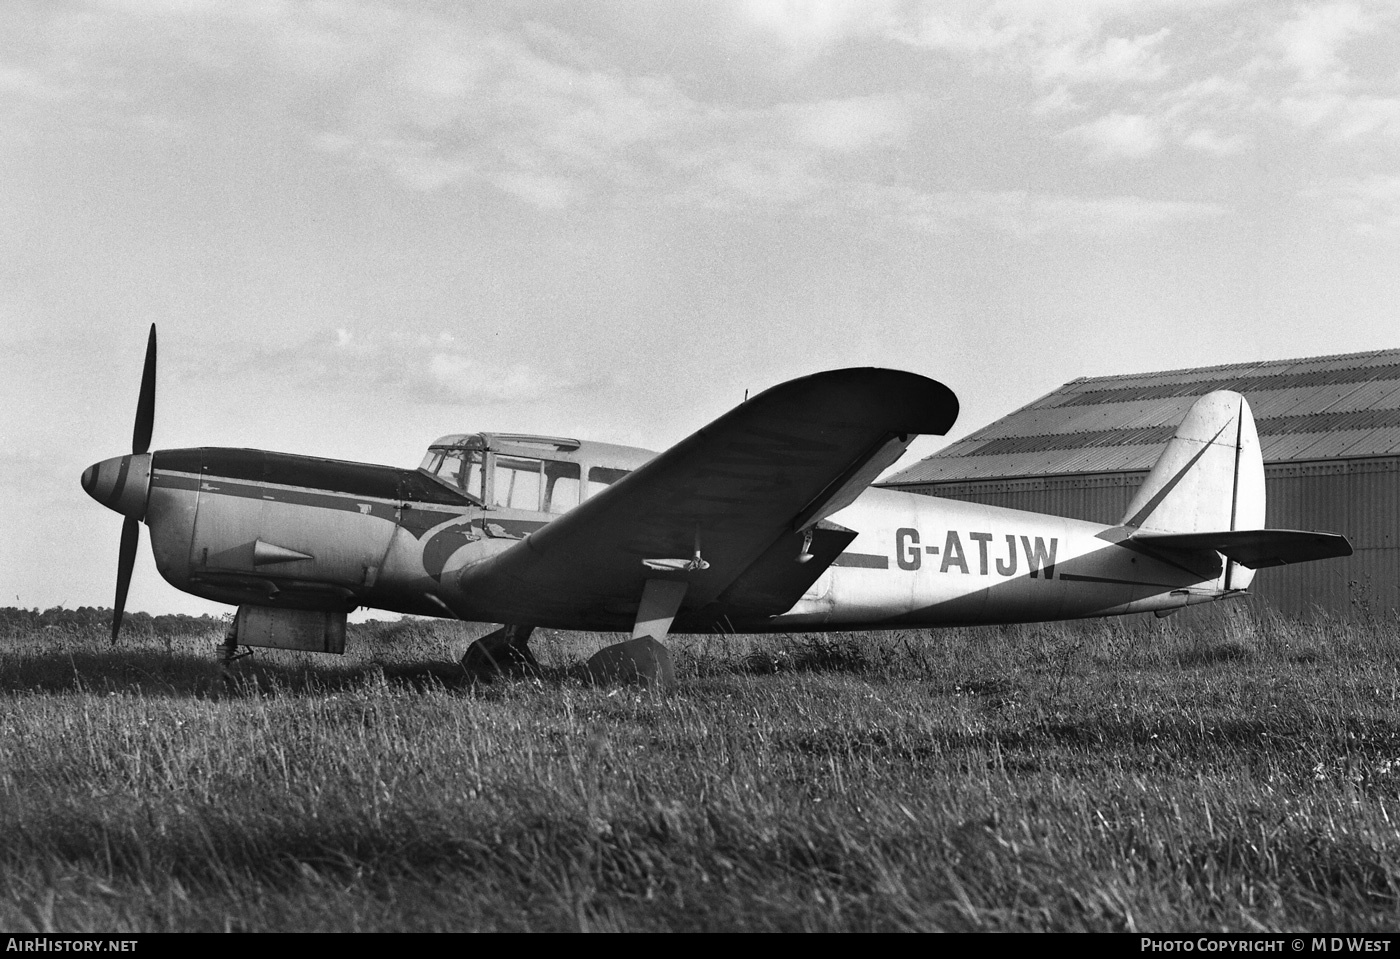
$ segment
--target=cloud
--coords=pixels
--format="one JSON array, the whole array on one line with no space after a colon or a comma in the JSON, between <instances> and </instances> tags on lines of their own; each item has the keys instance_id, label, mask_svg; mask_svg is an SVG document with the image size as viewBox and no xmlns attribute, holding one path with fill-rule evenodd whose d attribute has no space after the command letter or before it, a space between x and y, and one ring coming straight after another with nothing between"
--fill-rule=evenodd
<instances>
[{"instance_id":1,"label":"cloud","mask_svg":"<svg viewBox=\"0 0 1400 959\"><path fill-rule=\"evenodd\" d=\"M407 32L380 52L381 71L362 84L359 94L312 139L320 147L388 171L414 189L429 191L480 180L542 209L564 207L603 188L632 184L647 165L656 163L658 147L688 129L706 126L706 110L680 93L671 81L661 77L637 76L551 59L531 48L523 38L442 23L430 31Z\"/></svg>"},{"instance_id":2,"label":"cloud","mask_svg":"<svg viewBox=\"0 0 1400 959\"><path fill-rule=\"evenodd\" d=\"M967 229L996 232L1020 238L1055 236L1118 236L1149 231L1176 224L1218 218L1226 213L1226 208L1214 203L1153 199L1130 195L1092 196L1034 192L1025 190L924 192L866 184L858 199L872 213L930 233L946 233Z\"/></svg>"},{"instance_id":3,"label":"cloud","mask_svg":"<svg viewBox=\"0 0 1400 959\"><path fill-rule=\"evenodd\" d=\"M1170 31L1164 27L1152 33L1129 37L1111 36L1102 39L1080 37L1044 48L1036 74L1041 83L1077 84L1082 83L1117 84L1149 82L1163 77L1168 71L1159 49Z\"/></svg>"},{"instance_id":4,"label":"cloud","mask_svg":"<svg viewBox=\"0 0 1400 959\"><path fill-rule=\"evenodd\" d=\"M803 206L828 193L834 185L829 178L814 172L809 158L792 152L756 149L750 150L727 149L714 152L685 182L676 184L668 198L672 204L735 212L746 210L776 210Z\"/></svg>"},{"instance_id":5,"label":"cloud","mask_svg":"<svg viewBox=\"0 0 1400 959\"><path fill-rule=\"evenodd\" d=\"M876 34L888 28L895 19L898 5L888 0L742 0L734 5L741 18L769 34L792 53L801 56L811 56L839 43L854 37Z\"/></svg>"},{"instance_id":6,"label":"cloud","mask_svg":"<svg viewBox=\"0 0 1400 959\"><path fill-rule=\"evenodd\" d=\"M887 96L869 96L811 102L791 105L785 108L791 117L799 140L829 151L844 153L859 151L874 146L886 146L896 144L906 136L910 125L908 104L902 98Z\"/></svg>"},{"instance_id":7,"label":"cloud","mask_svg":"<svg viewBox=\"0 0 1400 959\"><path fill-rule=\"evenodd\" d=\"M1220 159L1234 155L1281 119L1302 134L1344 144L1396 134L1395 103L1400 101L1400 77L1394 66L1400 8L1381 0L1347 0L1302 4L1248 4L1234 0L1094 0L1070 4L1048 0L988 0L984 2L916 3L901 7L885 34L887 40L951 57L991 77L1026 77L1035 89L1031 112L1042 117L1089 114L1070 134L1091 146L1097 158L1146 156L1173 144Z\"/></svg>"},{"instance_id":8,"label":"cloud","mask_svg":"<svg viewBox=\"0 0 1400 959\"><path fill-rule=\"evenodd\" d=\"M768 211L828 218L874 216L918 229L1002 230L1016 235L1154 228L1201 208L1120 198L1076 198L1019 189L929 190L912 141L929 124L935 98L901 82L858 95L708 98L676 76L645 72L646 64L628 67L585 39L542 24L522 30L448 11L343 0L308 6L274 3L238 6L157 4L168 29L199 41L166 56L202 59L185 67L197 73L255 50L294 119L307 123L306 145L342 163L380 172L409 189L426 193L487 185L545 212L592 204L646 202L728 211ZM1057 109L1074 110L1099 87L1157 83L1170 72L1164 61L1175 29L1105 24L1128 8L1111 2L1088 3L1071 15L1059 5L1024 1L956 5L852 2L738 4L735 8L748 26L808 54L855 37L930 51L971 50L1015 60L1030 52L1036 83L1066 91ZM1173 128L1146 110L1116 109L1072 126L1066 136L1085 144L1100 158L1148 156L1166 144ZM447 387L430 373L460 362L449 354L435 364L419 356L415 383L425 395ZM410 379L391 357L362 375ZM347 361L344 351L315 359L332 375ZM1224 152L1226 141L1201 133L1194 148Z\"/></svg>"},{"instance_id":9,"label":"cloud","mask_svg":"<svg viewBox=\"0 0 1400 959\"><path fill-rule=\"evenodd\" d=\"M1400 233L1400 175L1375 175L1367 177L1339 179L1323 186L1305 191L1304 196L1321 202L1329 208L1333 215L1343 220L1359 233Z\"/></svg>"},{"instance_id":10,"label":"cloud","mask_svg":"<svg viewBox=\"0 0 1400 959\"><path fill-rule=\"evenodd\" d=\"M431 192L460 181L473 172L473 164L464 156L442 153L431 139L387 136L365 141L341 133L322 133L310 138L312 147L329 154L353 157L387 169L401 182L413 189L423 192Z\"/></svg>"},{"instance_id":11,"label":"cloud","mask_svg":"<svg viewBox=\"0 0 1400 959\"><path fill-rule=\"evenodd\" d=\"M422 404L477 405L519 404L561 399L610 389L614 384L611 375L589 370L496 362L482 357L481 349L473 344L462 344L451 334L400 336L340 328L322 331L295 345L274 350L262 349L236 363L246 375L290 379L324 390L364 393L367 386L392 393L399 399Z\"/></svg>"},{"instance_id":12,"label":"cloud","mask_svg":"<svg viewBox=\"0 0 1400 959\"><path fill-rule=\"evenodd\" d=\"M1277 115L1301 130L1322 132L1329 140L1347 142L1381 134L1393 137L1400 133L1400 97L1378 97L1361 94L1350 95L1334 92L1322 92L1285 96L1277 103Z\"/></svg>"},{"instance_id":13,"label":"cloud","mask_svg":"<svg viewBox=\"0 0 1400 959\"><path fill-rule=\"evenodd\" d=\"M1277 87L1277 95L1265 99L1260 115L1280 118L1303 134L1321 136L1332 142L1349 143L1374 137L1394 137L1400 130L1396 120L1400 117L1400 74L1393 69L1400 12L1393 4L1351 1L1297 6L1289 18L1275 25L1259 53L1240 71L1251 78L1257 88Z\"/></svg>"},{"instance_id":14,"label":"cloud","mask_svg":"<svg viewBox=\"0 0 1400 959\"><path fill-rule=\"evenodd\" d=\"M530 24L463 6L331 0L306 5L269 0L239 4L169 0L108 0L22 28L43 43L0 45L0 88L31 104L8 134L68 109L118 119L86 128L139 127L152 136L197 135L211 115L251 138L271 131L346 166L420 193L491 188L541 211L635 203L858 216L868 209L855 200L873 191L951 197L937 178L953 163L968 159L980 129L956 133L966 117L1005 113L1003 145L1053 142L1051 150L1010 149L981 157L962 214L938 220L1033 230L986 197L1014 195L1032 166L1039 177L1074 176L1083 160L1139 160L1183 150L1222 164L1282 129L1301 140L1367 149L1372 162L1390 162L1400 127L1400 82L1387 55L1397 22L1384 5L1361 0L1303 5L1247 5L1241 0L984 0L750 0L690 12L731 57L748 57L724 80L696 67L679 35L674 60L637 55L597 28L542 13ZM789 50L802 63L772 72L753 51ZM659 21L629 25L654 40ZM1373 60L1369 74L1355 65L1367 51ZM820 55L849 42L839 61ZM1083 152L1055 150L1056 136Z\"/></svg>"},{"instance_id":15,"label":"cloud","mask_svg":"<svg viewBox=\"0 0 1400 959\"><path fill-rule=\"evenodd\" d=\"M583 192L578 184L566 177L523 171L504 171L495 175L493 179L496 186L533 206L544 209L562 209L574 204Z\"/></svg>"},{"instance_id":16,"label":"cloud","mask_svg":"<svg viewBox=\"0 0 1400 959\"><path fill-rule=\"evenodd\" d=\"M1226 135L1208 127L1200 127L1192 130L1183 137L1182 144L1186 147L1204 153L1222 157L1239 153L1249 145L1249 138L1241 133Z\"/></svg>"},{"instance_id":17,"label":"cloud","mask_svg":"<svg viewBox=\"0 0 1400 959\"><path fill-rule=\"evenodd\" d=\"M75 91L58 83L41 71L21 66L0 64L0 92L10 95L39 101L61 99L74 95Z\"/></svg>"},{"instance_id":18,"label":"cloud","mask_svg":"<svg viewBox=\"0 0 1400 959\"><path fill-rule=\"evenodd\" d=\"M1377 134L1383 134L1392 137L1400 136L1400 96L1385 97L1355 96L1340 105L1333 131L1333 138L1342 141L1351 141Z\"/></svg>"},{"instance_id":19,"label":"cloud","mask_svg":"<svg viewBox=\"0 0 1400 959\"><path fill-rule=\"evenodd\" d=\"M743 0L734 5L742 22L758 29L795 55L812 57L853 39L878 39L942 53L981 56L1012 55L1024 64L1029 53L1035 62L1062 57L1071 48L1084 53L1083 64L1060 61L1060 65L1113 74L1131 72L1147 63L1146 52L1156 41L1155 35L1108 38L1098 42L1105 25L1134 16L1164 19L1239 0L1077 0L1071 4L1060 0Z\"/></svg>"},{"instance_id":20,"label":"cloud","mask_svg":"<svg viewBox=\"0 0 1400 959\"><path fill-rule=\"evenodd\" d=\"M312 139L319 149L388 171L415 190L433 191L481 180L540 209L560 209L599 198L645 194L720 208L761 199L783 206L819 192L829 175L818 170L825 158L845 158L898 145L910 132L912 103L899 93L734 107L701 102L682 92L671 78L628 74L591 65L550 59L520 39L487 32L473 37L437 35L424 44L409 42L397 49L384 81L371 84L335 128L322 131Z\"/></svg>"},{"instance_id":21,"label":"cloud","mask_svg":"<svg viewBox=\"0 0 1400 959\"><path fill-rule=\"evenodd\" d=\"M1356 3L1340 2L1298 7L1296 15L1276 28L1271 39L1286 61L1304 78L1310 81L1337 82L1344 79L1345 68L1340 59L1340 50L1349 39L1370 29L1374 24Z\"/></svg>"},{"instance_id":22,"label":"cloud","mask_svg":"<svg viewBox=\"0 0 1400 959\"><path fill-rule=\"evenodd\" d=\"M1090 122L1066 130L1065 136L1085 141L1100 158L1140 158L1155 152L1162 144L1163 137L1158 122L1152 118L1140 115L1115 112Z\"/></svg>"}]
</instances>

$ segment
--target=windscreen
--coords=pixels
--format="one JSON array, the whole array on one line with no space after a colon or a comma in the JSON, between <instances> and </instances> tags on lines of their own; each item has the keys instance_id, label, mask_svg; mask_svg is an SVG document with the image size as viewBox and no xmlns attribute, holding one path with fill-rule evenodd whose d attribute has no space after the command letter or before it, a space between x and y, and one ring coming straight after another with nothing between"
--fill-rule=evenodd
<instances>
[{"instance_id":1,"label":"windscreen","mask_svg":"<svg viewBox=\"0 0 1400 959\"><path fill-rule=\"evenodd\" d=\"M477 450L443 449L431 449L420 468L434 475L479 501L483 501L483 453Z\"/></svg>"}]
</instances>

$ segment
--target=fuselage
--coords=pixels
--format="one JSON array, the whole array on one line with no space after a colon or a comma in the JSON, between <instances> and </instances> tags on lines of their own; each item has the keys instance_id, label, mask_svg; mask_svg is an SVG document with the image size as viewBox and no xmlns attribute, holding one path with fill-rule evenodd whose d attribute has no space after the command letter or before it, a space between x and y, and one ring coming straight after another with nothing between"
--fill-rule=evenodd
<instances>
[{"instance_id":1,"label":"fuselage","mask_svg":"<svg viewBox=\"0 0 1400 959\"><path fill-rule=\"evenodd\" d=\"M360 606L405 613L500 622L507 619L459 587L459 572L513 546L591 493L588 475L618 476L645 461L647 451L600 446L597 465L575 449L555 457L575 463L570 473L542 464L534 475L521 445L493 453L483 444L473 488L464 469L456 483L425 467L415 470L252 450L208 448L162 451L107 460L85 473L84 486L95 499L148 524L157 569L177 589L223 603L342 612ZM676 631L825 629L994 623L1099 616L1174 608L1225 596L1223 565L1216 553L1194 558L1190 567L1158 558L1127 543L1127 529L872 487L828 519L856 535L785 613L747 616L742 608L727 610L722 623L682 613ZM593 610L534 625L558 628L613 630L631 628L630 612Z\"/></svg>"},{"instance_id":2,"label":"fuselage","mask_svg":"<svg viewBox=\"0 0 1400 959\"><path fill-rule=\"evenodd\" d=\"M791 629L964 625L1091 617L1170 609L1219 598L1224 567L1215 553L1195 558L1194 568L1169 562L1132 547L1125 528L873 487L830 519L860 533L789 612L775 619L774 628Z\"/></svg>"}]
</instances>

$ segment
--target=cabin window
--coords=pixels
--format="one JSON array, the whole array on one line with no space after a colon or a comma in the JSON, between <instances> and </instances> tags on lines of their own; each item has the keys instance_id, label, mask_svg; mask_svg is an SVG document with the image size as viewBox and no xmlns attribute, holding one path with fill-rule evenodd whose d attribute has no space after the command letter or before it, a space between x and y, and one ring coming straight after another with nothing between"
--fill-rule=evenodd
<instances>
[{"instance_id":1,"label":"cabin window","mask_svg":"<svg viewBox=\"0 0 1400 959\"><path fill-rule=\"evenodd\" d=\"M497 507L521 510L541 511L541 482L543 462L537 459L496 455L495 462L492 503Z\"/></svg>"},{"instance_id":2,"label":"cabin window","mask_svg":"<svg viewBox=\"0 0 1400 959\"><path fill-rule=\"evenodd\" d=\"M423 468L450 484L478 499L482 499L483 489L483 480L482 452L459 449L434 450Z\"/></svg>"},{"instance_id":3,"label":"cabin window","mask_svg":"<svg viewBox=\"0 0 1400 959\"><path fill-rule=\"evenodd\" d=\"M605 489L630 472L629 470L604 467L591 467L588 473L588 494L590 498Z\"/></svg>"},{"instance_id":4,"label":"cabin window","mask_svg":"<svg viewBox=\"0 0 1400 959\"><path fill-rule=\"evenodd\" d=\"M545 461L544 468L546 485L545 490L545 512L561 515L579 504L581 470L577 463L562 461Z\"/></svg>"}]
</instances>

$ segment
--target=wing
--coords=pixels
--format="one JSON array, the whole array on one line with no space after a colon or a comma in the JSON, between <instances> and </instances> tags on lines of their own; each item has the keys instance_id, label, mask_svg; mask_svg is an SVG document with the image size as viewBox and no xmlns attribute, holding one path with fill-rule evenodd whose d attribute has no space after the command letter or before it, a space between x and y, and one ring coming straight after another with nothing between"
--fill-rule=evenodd
<instances>
[{"instance_id":1,"label":"wing","mask_svg":"<svg viewBox=\"0 0 1400 959\"><path fill-rule=\"evenodd\" d=\"M1353 550L1346 537L1337 533L1270 529L1188 533L1168 533L1138 532L1131 537L1132 541L1150 549L1185 550L1214 550L1248 568L1256 569L1352 555Z\"/></svg>"},{"instance_id":2,"label":"wing","mask_svg":"<svg viewBox=\"0 0 1400 959\"><path fill-rule=\"evenodd\" d=\"M795 565L809 529L820 547L796 578L755 573L770 606L775 582L794 600L834 557L832 525L819 522L851 501L907 448L917 434L946 434L959 412L955 395L944 385L911 373L877 369L849 369L821 373L784 383L753 397L560 518L500 554L462 570L450 603L472 618L584 628L625 628L632 624L644 586L649 579L681 579L688 583L683 608L693 610L715 602L729 587L739 584L751 566L772 567L771 551L789 539Z\"/></svg>"}]
</instances>

